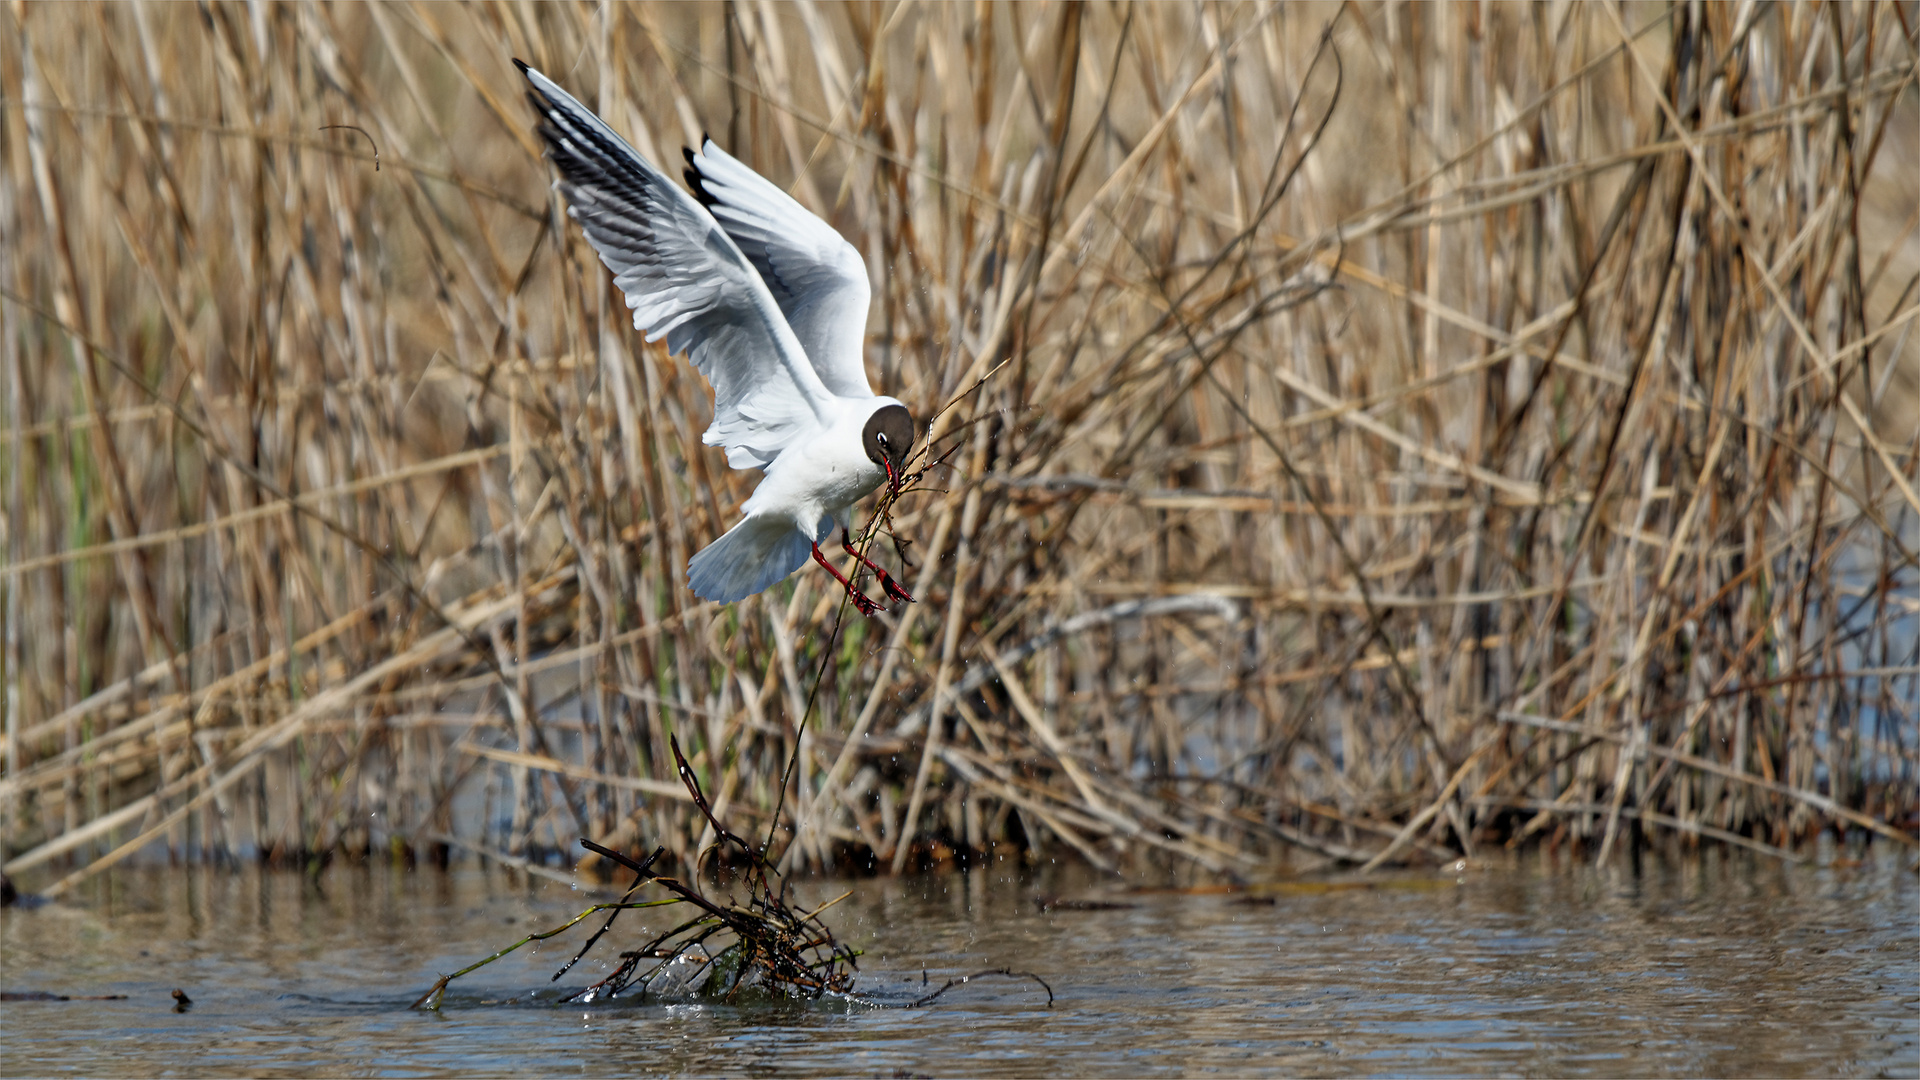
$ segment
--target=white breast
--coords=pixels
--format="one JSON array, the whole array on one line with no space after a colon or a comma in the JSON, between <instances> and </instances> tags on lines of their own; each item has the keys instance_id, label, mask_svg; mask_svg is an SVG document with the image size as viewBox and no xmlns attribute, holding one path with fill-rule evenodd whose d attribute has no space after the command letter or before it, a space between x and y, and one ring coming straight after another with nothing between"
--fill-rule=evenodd
<instances>
[{"instance_id":1,"label":"white breast","mask_svg":"<svg viewBox=\"0 0 1920 1080\"><path fill-rule=\"evenodd\" d=\"M748 515L758 517L780 515L788 518L795 528L817 540L824 539L823 522L830 517L845 526L851 505L876 489L885 479L884 470L866 456L862 439L864 424L876 406L871 398L839 413L833 424L815 437L788 446L766 471L766 477L742 508Z\"/></svg>"}]
</instances>

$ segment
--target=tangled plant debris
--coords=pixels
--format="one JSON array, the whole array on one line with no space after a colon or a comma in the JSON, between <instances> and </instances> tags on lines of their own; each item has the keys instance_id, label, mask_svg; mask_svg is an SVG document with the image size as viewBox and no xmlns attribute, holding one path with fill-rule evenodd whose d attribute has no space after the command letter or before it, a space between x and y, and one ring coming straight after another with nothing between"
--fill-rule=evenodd
<instances>
[{"instance_id":1,"label":"tangled plant debris","mask_svg":"<svg viewBox=\"0 0 1920 1080\"><path fill-rule=\"evenodd\" d=\"M618 902L593 905L558 927L531 934L477 962L440 979L411 1006L439 1008L448 984L534 941L552 939L604 911L607 919L551 978L557 983L609 934L622 911L688 905L695 913L634 949L620 951L618 964L604 978L559 998L560 1003L597 1003L620 997L664 999L708 998L732 1003L752 1000L842 998L875 1006L912 1008L930 1004L951 989L989 975L1030 980L1046 991L1049 1008L1055 999L1050 986L1037 975L1000 968L952 978L929 993L905 1002L883 1001L855 990L858 952L839 941L820 914L846 897L846 893L807 912L791 907L784 881L776 889L768 875L779 876L763 851L720 824L675 738L669 738L680 778L721 844L734 846L747 855L746 901L709 899L689 881L653 873L667 850L659 846L643 861L583 838L582 847L636 874ZM670 894L659 899L637 899L650 885Z\"/></svg>"}]
</instances>

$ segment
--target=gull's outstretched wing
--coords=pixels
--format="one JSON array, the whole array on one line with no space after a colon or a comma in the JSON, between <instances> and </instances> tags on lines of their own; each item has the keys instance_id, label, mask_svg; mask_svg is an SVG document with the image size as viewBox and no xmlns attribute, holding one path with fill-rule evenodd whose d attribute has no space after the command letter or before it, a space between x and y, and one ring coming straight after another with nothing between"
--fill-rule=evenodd
<instances>
[{"instance_id":1,"label":"gull's outstretched wing","mask_svg":"<svg viewBox=\"0 0 1920 1080\"><path fill-rule=\"evenodd\" d=\"M731 467L767 467L790 441L816 428L829 414L833 399L755 268L706 209L640 155L588 109L543 74L515 60L534 89L528 97L541 118L540 131L564 180L558 185L569 205L568 211L611 271L634 314L634 324L651 342L665 338L671 352L685 352L715 390L714 419L702 441L725 447Z\"/></svg>"},{"instance_id":2,"label":"gull's outstretched wing","mask_svg":"<svg viewBox=\"0 0 1920 1080\"><path fill-rule=\"evenodd\" d=\"M863 345L871 292L865 265L855 248L834 229L766 179L705 138L701 151L685 150L687 183L758 271L825 385L842 397L872 397L863 359Z\"/></svg>"}]
</instances>

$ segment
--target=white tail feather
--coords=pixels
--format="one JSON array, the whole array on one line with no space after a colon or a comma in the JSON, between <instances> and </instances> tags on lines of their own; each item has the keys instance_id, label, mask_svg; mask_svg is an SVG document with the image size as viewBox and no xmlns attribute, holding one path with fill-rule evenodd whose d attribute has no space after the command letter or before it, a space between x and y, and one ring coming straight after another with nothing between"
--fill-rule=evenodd
<instances>
[{"instance_id":1,"label":"white tail feather","mask_svg":"<svg viewBox=\"0 0 1920 1080\"><path fill-rule=\"evenodd\" d=\"M756 518L750 516L693 556L688 567L688 585L701 598L722 603L733 602L758 593L783 580L807 561L812 549L807 537L782 518Z\"/></svg>"}]
</instances>

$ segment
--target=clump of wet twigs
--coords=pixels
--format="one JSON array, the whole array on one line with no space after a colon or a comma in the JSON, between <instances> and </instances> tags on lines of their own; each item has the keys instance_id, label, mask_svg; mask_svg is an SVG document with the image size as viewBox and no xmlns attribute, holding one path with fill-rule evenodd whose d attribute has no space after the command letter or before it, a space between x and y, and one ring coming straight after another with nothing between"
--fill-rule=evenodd
<instances>
[{"instance_id":1,"label":"clump of wet twigs","mask_svg":"<svg viewBox=\"0 0 1920 1080\"><path fill-rule=\"evenodd\" d=\"M1889 2L1659 5L1137 4L539 6L473 5L0 6L0 246L0 840L6 873L53 897L139 851L302 864L339 855L433 861L472 851L540 863L585 836L624 853L658 843L683 875L717 828L783 839L778 868L899 871L1067 855L1115 872L1147 866L1245 878L1324 865L1429 865L1511 848L1584 858L1722 844L1792 860L1821 832L1913 846L1920 816L1920 53L1911 7ZM659 163L703 130L846 234L873 270L868 373L924 421L925 472L868 539L920 602L840 624L841 591L815 569L735 606L701 603L684 588L688 557L731 525L756 480L701 443L711 391L687 363L634 336L623 300L553 195L510 57L551 70ZM669 730L708 783L711 821L677 780Z\"/></svg>"},{"instance_id":2,"label":"clump of wet twigs","mask_svg":"<svg viewBox=\"0 0 1920 1080\"><path fill-rule=\"evenodd\" d=\"M609 975L559 998L560 1004L698 997L735 1003L756 998L813 1000L833 996L879 1006L914 1008L932 1003L952 988L991 975L1031 980L1047 992L1049 1008L1054 1001L1051 987L1037 975L1002 968L953 978L938 988L908 1001L883 1001L855 991L858 952L838 941L820 914L846 895L803 913L790 906L784 881L777 889L771 883L779 874L760 850L718 822L677 742L669 737L682 781L719 840L746 855L745 899L713 900L692 883L653 872L667 851L660 846L642 861L583 838L581 846L636 875L619 901L593 905L559 927L531 935L439 980L411 1006L438 1008L450 983L532 942L550 940L603 911L607 917L551 979L557 982L589 955L611 931L622 911L686 907L692 915L634 948L622 950ZM670 894L664 899L639 900L635 897L650 886Z\"/></svg>"}]
</instances>

